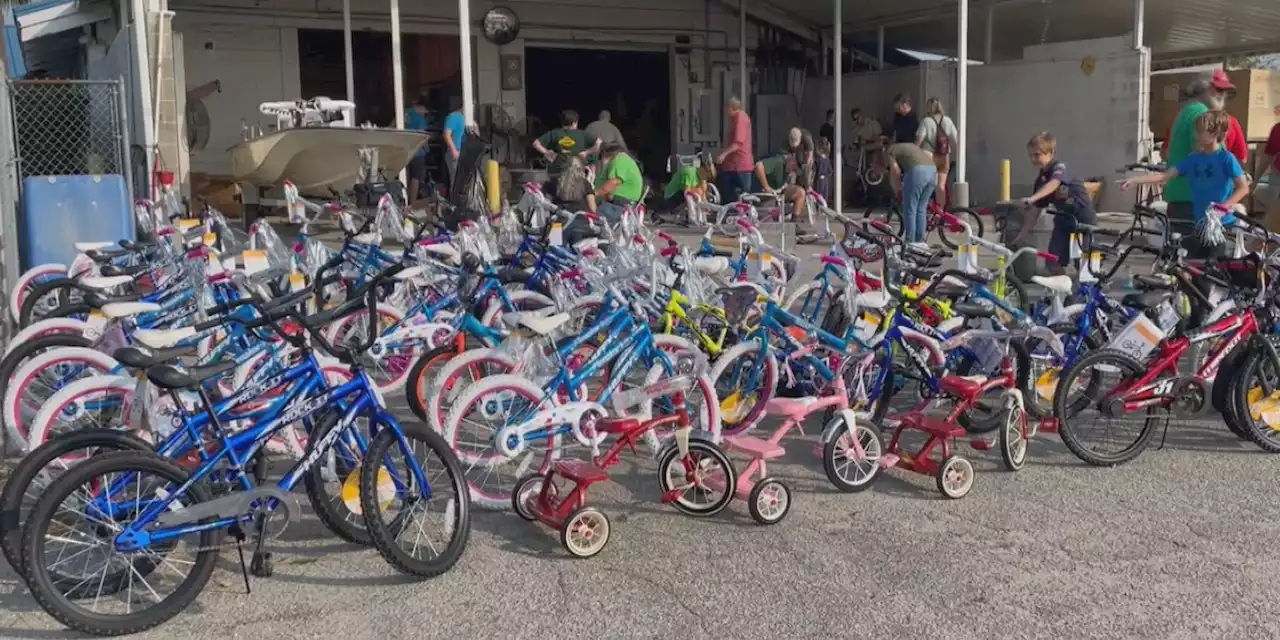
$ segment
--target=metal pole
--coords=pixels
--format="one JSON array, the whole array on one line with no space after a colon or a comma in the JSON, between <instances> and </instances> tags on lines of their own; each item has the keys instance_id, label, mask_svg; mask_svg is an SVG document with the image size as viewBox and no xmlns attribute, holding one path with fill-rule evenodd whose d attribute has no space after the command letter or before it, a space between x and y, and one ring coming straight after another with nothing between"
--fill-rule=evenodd
<instances>
[{"instance_id":1,"label":"metal pole","mask_svg":"<svg viewBox=\"0 0 1280 640\"><path fill-rule=\"evenodd\" d=\"M746 0L739 0L739 24L740 22L739 44L740 88L738 94L744 105L749 105L748 86L747 58L746 49L747 18ZM707 81L709 84L710 80L708 77Z\"/></svg>"},{"instance_id":2,"label":"metal pole","mask_svg":"<svg viewBox=\"0 0 1280 640\"><path fill-rule=\"evenodd\" d=\"M346 99L354 103L355 101L354 90L353 35L352 30L350 0L343 0L343 20L344 42L345 68L346 90Z\"/></svg>"},{"instance_id":3,"label":"metal pole","mask_svg":"<svg viewBox=\"0 0 1280 640\"><path fill-rule=\"evenodd\" d=\"M147 170L152 189L148 196L152 200L156 199L155 185L152 179L155 169L154 162L155 144L154 131L151 124L154 120L151 101L152 94L148 42L146 27L146 14L144 0L131 0L131 15L133 22L133 46L137 104L141 113L143 146L145 151Z\"/></svg>"},{"instance_id":4,"label":"metal pole","mask_svg":"<svg viewBox=\"0 0 1280 640\"><path fill-rule=\"evenodd\" d=\"M127 86L123 77L119 77L116 81L115 101L117 109L116 117L120 119L120 125L118 132L121 148L121 163L120 170L125 179L130 201L138 199L139 195L137 186L134 181L132 158L132 143L130 139L130 129L128 119L128 111L126 102Z\"/></svg>"},{"instance_id":5,"label":"metal pole","mask_svg":"<svg viewBox=\"0 0 1280 640\"><path fill-rule=\"evenodd\" d=\"M472 55L471 24L469 0L458 0L461 62L462 76L463 110L464 117L467 127L475 126L474 113L474 97Z\"/></svg>"},{"instance_id":6,"label":"metal pole","mask_svg":"<svg viewBox=\"0 0 1280 640\"><path fill-rule=\"evenodd\" d=\"M404 86L403 79L401 29L399 0L390 0L391 38L393 77L393 89L395 116L395 124L397 129L403 130L405 126L405 112L406 106L404 96Z\"/></svg>"},{"instance_id":7,"label":"metal pole","mask_svg":"<svg viewBox=\"0 0 1280 640\"><path fill-rule=\"evenodd\" d=\"M877 28L877 52L878 68L883 70L885 66L885 27L882 25Z\"/></svg>"},{"instance_id":8,"label":"metal pole","mask_svg":"<svg viewBox=\"0 0 1280 640\"><path fill-rule=\"evenodd\" d=\"M994 59L993 53L994 37L995 4L992 4L987 6L987 13L985 29L985 42L984 61L988 64L992 63ZM1142 0L1134 0L1139 2Z\"/></svg>"},{"instance_id":9,"label":"metal pole","mask_svg":"<svg viewBox=\"0 0 1280 640\"><path fill-rule=\"evenodd\" d=\"M1144 46L1145 8L1145 0L1134 0L1134 24L1133 29L1134 49L1140 49Z\"/></svg>"},{"instance_id":10,"label":"metal pole","mask_svg":"<svg viewBox=\"0 0 1280 640\"><path fill-rule=\"evenodd\" d=\"M969 0L959 0L958 39L958 70L957 91L958 97L957 120L956 124L959 136L957 147L956 168L956 182L961 183L966 183L966 153L967 139L966 135L967 115L968 81L968 46Z\"/></svg>"},{"instance_id":11,"label":"metal pole","mask_svg":"<svg viewBox=\"0 0 1280 640\"><path fill-rule=\"evenodd\" d=\"M837 123L834 127L833 161L834 165L834 202L828 204L838 213L842 211L843 201L843 171L842 150L843 132L842 120L843 116L842 97L843 58L842 43L843 24L842 19L842 8L843 0L834 0L833 52L833 78L834 106L837 116Z\"/></svg>"}]
</instances>

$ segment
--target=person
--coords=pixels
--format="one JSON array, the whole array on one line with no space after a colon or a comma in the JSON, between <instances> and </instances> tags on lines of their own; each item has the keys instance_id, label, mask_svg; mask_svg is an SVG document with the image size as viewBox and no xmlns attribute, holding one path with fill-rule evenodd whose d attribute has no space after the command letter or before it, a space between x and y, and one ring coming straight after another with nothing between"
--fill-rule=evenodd
<instances>
[{"instance_id":1,"label":"person","mask_svg":"<svg viewBox=\"0 0 1280 640\"><path fill-rule=\"evenodd\" d=\"M919 119L913 112L909 97L904 94L898 94L894 100L894 111L892 127L894 143L901 143L914 142L916 138L916 133L919 128Z\"/></svg>"},{"instance_id":2,"label":"person","mask_svg":"<svg viewBox=\"0 0 1280 640\"><path fill-rule=\"evenodd\" d=\"M788 153L792 154L795 167L795 182L797 186L806 189L811 187L813 179L815 145L811 134L807 131L798 127L794 127L789 130L788 137Z\"/></svg>"},{"instance_id":3,"label":"person","mask_svg":"<svg viewBox=\"0 0 1280 640\"><path fill-rule=\"evenodd\" d=\"M1257 172L1258 182L1270 172L1270 194L1271 202L1266 203L1268 206L1262 219L1263 224L1273 232L1280 232L1280 121L1271 130L1258 161L1259 168Z\"/></svg>"},{"instance_id":4,"label":"person","mask_svg":"<svg viewBox=\"0 0 1280 640\"><path fill-rule=\"evenodd\" d=\"M817 142L816 155L814 167L814 180L813 189L821 195L828 203L832 202L834 181L834 168L830 157L832 148L832 142L826 138L822 138Z\"/></svg>"},{"instance_id":5,"label":"person","mask_svg":"<svg viewBox=\"0 0 1280 640\"><path fill-rule=\"evenodd\" d=\"M1228 114L1230 121L1230 126L1224 144L1225 148L1236 157L1243 167L1247 164L1249 151L1248 143L1238 119ZM1216 103L1209 103L1210 108L1225 109L1225 102L1233 97L1235 93L1235 87L1225 72L1218 70L1213 75L1210 84L1216 84L1225 90L1226 95L1220 104ZM1185 92L1184 107L1191 102L1200 100L1203 93L1203 83L1192 83ZM1170 149L1173 125L1166 131L1162 148L1162 157L1168 158Z\"/></svg>"},{"instance_id":6,"label":"person","mask_svg":"<svg viewBox=\"0 0 1280 640\"><path fill-rule=\"evenodd\" d=\"M670 180L665 187L663 196L666 210L670 212L676 210L685 203L686 194L692 193L697 201L705 200L707 184L713 183L716 177L715 165L708 162L703 162L701 156L697 164L681 165L678 156L674 156L670 159L673 165L678 167L672 174Z\"/></svg>"},{"instance_id":7,"label":"person","mask_svg":"<svg viewBox=\"0 0 1280 640\"><path fill-rule=\"evenodd\" d=\"M1055 216L1053 229L1047 251L1056 256L1056 263L1047 265L1051 274L1058 275L1065 273L1065 267L1071 260L1071 236L1076 230L1076 223L1093 224L1097 221L1092 202L1084 183L1068 171L1067 164L1056 156L1056 139L1050 132L1042 132L1033 136L1026 144L1030 162L1037 170L1033 194L1021 200L1025 215L1020 232L1009 242L1009 246L1019 246L1034 228L1043 208L1052 204L1056 210L1068 216Z\"/></svg>"},{"instance_id":8,"label":"person","mask_svg":"<svg viewBox=\"0 0 1280 640\"><path fill-rule=\"evenodd\" d=\"M597 176L593 192L587 196L588 210L606 219L612 224L617 224L626 208L640 202L643 194L644 180L636 161L615 142L610 142L602 145L601 152L604 168Z\"/></svg>"},{"instance_id":9,"label":"person","mask_svg":"<svg viewBox=\"0 0 1280 640\"><path fill-rule=\"evenodd\" d=\"M1191 211L1197 226L1204 220L1211 205L1215 204L1231 207L1240 202L1249 194L1249 183L1238 160L1222 146L1230 126L1229 117L1224 111L1211 110L1201 113L1194 122L1195 148L1167 172L1136 177L1122 181L1122 189L1129 190L1140 184L1169 184L1177 178L1185 178L1191 202ZM1202 245L1193 233L1186 246L1189 258L1207 258L1215 252L1215 248Z\"/></svg>"},{"instance_id":10,"label":"person","mask_svg":"<svg viewBox=\"0 0 1280 640\"><path fill-rule=\"evenodd\" d=\"M828 109L826 113L825 120L819 131L819 139L828 141L829 144L834 144L835 137L834 133L835 109Z\"/></svg>"},{"instance_id":11,"label":"person","mask_svg":"<svg viewBox=\"0 0 1280 640\"><path fill-rule=\"evenodd\" d=\"M1209 80L1198 79L1189 85L1187 91L1189 99L1180 110L1170 130L1167 150L1164 156L1168 167L1175 167L1194 151L1197 145L1196 120L1207 111L1223 111L1229 93L1236 89L1224 72L1217 69ZM1179 176L1168 183L1164 189L1164 198L1168 205L1167 213L1170 219L1189 238L1189 225L1203 215L1203 211L1196 212L1192 200L1190 187L1187 177Z\"/></svg>"},{"instance_id":12,"label":"person","mask_svg":"<svg viewBox=\"0 0 1280 640\"><path fill-rule=\"evenodd\" d=\"M587 134L593 136L600 141L602 145L612 142L618 144L624 152L628 148L619 129L611 122L611 113L607 110L601 110L598 115L598 119L588 125L585 130Z\"/></svg>"},{"instance_id":13,"label":"person","mask_svg":"<svg viewBox=\"0 0 1280 640\"><path fill-rule=\"evenodd\" d=\"M549 180L544 189L547 196L554 199L558 197L559 178L570 167L570 159L575 156L584 164L588 157L599 152L601 141L590 134L578 128L579 118L577 112L571 109L565 109L561 114L560 127L548 131L534 141L532 145L535 151L546 158L550 164L548 170Z\"/></svg>"},{"instance_id":14,"label":"person","mask_svg":"<svg viewBox=\"0 0 1280 640\"><path fill-rule=\"evenodd\" d=\"M853 124L853 144L860 147L865 151L872 150L879 148L883 134L882 128L879 121L866 116L860 108L854 108L851 112L851 117Z\"/></svg>"},{"instance_id":15,"label":"person","mask_svg":"<svg viewBox=\"0 0 1280 640\"><path fill-rule=\"evenodd\" d=\"M425 144L416 150L407 167L408 186L407 202L409 207L413 208L419 200L419 196L427 179L427 152ZM426 116L428 110L424 96L414 100L405 117L405 129L411 131L419 131L426 132L428 127Z\"/></svg>"},{"instance_id":16,"label":"person","mask_svg":"<svg viewBox=\"0 0 1280 640\"><path fill-rule=\"evenodd\" d=\"M735 200L750 190L752 173L754 166L752 152L752 124L750 118L743 108L740 98L735 96L729 99L727 107L729 121L728 136L725 146L717 158L723 182L721 192L729 200Z\"/></svg>"},{"instance_id":17,"label":"person","mask_svg":"<svg viewBox=\"0 0 1280 640\"><path fill-rule=\"evenodd\" d=\"M456 177L458 159L460 155L466 133L466 121L461 106L448 114L444 122L443 133L445 144L445 160L447 171L447 181L451 187Z\"/></svg>"},{"instance_id":18,"label":"person","mask_svg":"<svg viewBox=\"0 0 1280 640\"><path fill-rule=\"evenodd\" d=\"M804 211L805 190L791 183L793 177L797 168L794 155L789 153L779 153L767 157L756 163L753 168L755 180L759 183L761 193L777 193L781 200L791 204L792 220L798 220Z\"/></svg>"},{"instance_id":19,"label":"person","mask_svg":"<svg viewBox=\"0 0 1280 640\"><path fill-rule=\"evenodd\" d=\"M938 177L938 182L935 192L935 198L939 204L945 205L947 201L947 181L950 170L951 152L955 145L959 135L955 124L945 113L944 107L938 98L932 97L926 101L925 110L926 117L920 123L915 134L916 144L933 155Z\"/></svg>"},{"instance_id":20,"label":"person","mask_svg":"<svg viewBox=\"0 0 1280 640\"><path fill-rule=\"evenodd\" d=\"M886 150L893 189L902 194L903 216L903 236L905 241L915 243L924 242L927 229L927 207L936 186L937 174L932 155L912 142L902 142L891 145Z\"/></svg>"}]
</instances>

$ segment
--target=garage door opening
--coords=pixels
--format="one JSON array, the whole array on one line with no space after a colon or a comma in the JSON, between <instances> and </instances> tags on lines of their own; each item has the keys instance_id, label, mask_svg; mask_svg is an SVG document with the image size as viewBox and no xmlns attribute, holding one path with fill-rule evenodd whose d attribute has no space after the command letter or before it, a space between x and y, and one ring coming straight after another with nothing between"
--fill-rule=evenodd
<instances>
[{"instance_id":1,"label":"garage door opening","mask_svg":"<svg viewBox=\"0 0 1280 640\"><path fill-rule=\"evenodd\" d=\"M579 113L582 127L595 120L600 110L608 110L634 156L642 164L647 177L662 178L666 159L671 152L670 75L668 54L659 52L611 51L530 47L526 49L527 111L530 118L529 134L538 135L558 125L560 111L571 108Z\"/></svg>"}]
</instances>

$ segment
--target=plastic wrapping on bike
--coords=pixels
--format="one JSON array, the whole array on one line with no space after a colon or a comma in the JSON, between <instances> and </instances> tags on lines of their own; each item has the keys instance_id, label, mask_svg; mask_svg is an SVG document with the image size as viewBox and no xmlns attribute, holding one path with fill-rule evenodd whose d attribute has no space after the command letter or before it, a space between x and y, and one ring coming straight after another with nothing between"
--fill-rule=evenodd
<instances>
[{"instance_id":1,"label":"plastic wrapping on bike","mask_svg":"<svg viewBox=\"0 0 1280 640\"><path fill-rule=\"evenodd\" d=\"M726 287L718 291L722 297L726 320L731 325L738 325L744 320L746 315L756 302L759 294L753 287Z\"/></svg>"}]
</instances>

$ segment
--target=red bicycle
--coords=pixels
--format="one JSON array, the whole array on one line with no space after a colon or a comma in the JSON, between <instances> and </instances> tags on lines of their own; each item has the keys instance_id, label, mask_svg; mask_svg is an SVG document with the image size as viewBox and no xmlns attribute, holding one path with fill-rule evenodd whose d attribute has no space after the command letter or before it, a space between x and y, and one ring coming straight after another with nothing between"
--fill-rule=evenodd
<instances>
[{"instance_id":1,"label":"red bicycle","mask_svg":"<svg viewBox=\"0 0 1280 640\"><path fill-rule=\"evenodd\" d=\"M955 224L954 220L958 219L968 224L976 236L983 237L985 229L982 218L978 211L967 207L953 207L948 211L935 200L928 201L926 220L926 236L937 229L941 241L946 247L953 250L966 242L968 237L963 228ZM895 196L895 200L886 208L869 207L863 214L865 219L886 223L895 235L901 236L904 228L901 192Z\"/></svg>"}]
</instances>

